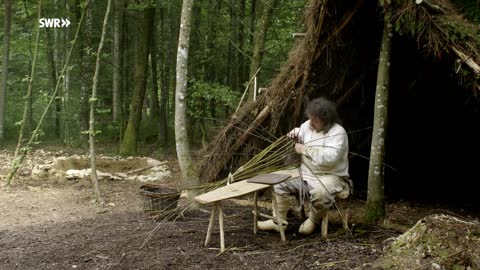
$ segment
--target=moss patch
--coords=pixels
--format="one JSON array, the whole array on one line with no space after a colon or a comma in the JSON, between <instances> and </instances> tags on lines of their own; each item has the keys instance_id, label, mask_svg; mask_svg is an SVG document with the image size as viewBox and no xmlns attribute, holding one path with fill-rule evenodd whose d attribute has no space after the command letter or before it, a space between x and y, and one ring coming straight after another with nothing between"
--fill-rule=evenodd
<instances>
[{"instance_id":1,"label":"moss patch","mask_svg":"<svg viewBox=\"0 0 480 270\"><path fill-rule=\"evenodd\" d=\"M405 233L397 238L387 249L384 256L380 258L373 264L376 268L391 269L466 269L470 267L474 269L480 269L480 240L478 236L480 225L478 222L468 222L452 216L444 215L432 215L419 220L415 226Z\"/></svg>"}]
</instances>

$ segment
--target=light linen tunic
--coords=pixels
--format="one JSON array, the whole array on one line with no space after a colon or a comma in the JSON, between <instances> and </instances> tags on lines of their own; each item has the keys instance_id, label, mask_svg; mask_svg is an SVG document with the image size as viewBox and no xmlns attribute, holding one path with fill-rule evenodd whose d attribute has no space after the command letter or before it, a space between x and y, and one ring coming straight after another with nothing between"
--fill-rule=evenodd
<instances>
[{"instance_id":1,"label":"light linen tunic","mask_svg":"<svg viewBox=\"0 0 480 270\"><path fill-rule=\"evenodd\" d=\"M303 180L313 187L318 186L318 177L331 174L344 178L348 178L348 154L349 150L348 145L348 137L344 128L338 124L334 124L327 133L315 131L310 124L310 119L301 125L298 136L299 142L304 144L305 146L302 152L302 158L301 171Z\"/></svg>"}]
</instances>

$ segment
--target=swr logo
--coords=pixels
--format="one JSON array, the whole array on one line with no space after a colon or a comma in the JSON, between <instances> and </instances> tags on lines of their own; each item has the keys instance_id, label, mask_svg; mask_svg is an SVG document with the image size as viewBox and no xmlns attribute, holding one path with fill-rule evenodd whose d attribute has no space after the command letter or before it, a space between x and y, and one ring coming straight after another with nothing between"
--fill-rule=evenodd
<instances>
[{"instance_id":1,"label":"swr logo","mask_svg":"<svg viewBox=\"0 0 480 270\"><path fill-rule=\"evenodd\" d=\"M67 19L62 19L64 18L58 19L60 18L42 18L40 19L39 20L39 27L42 28L46 27L47 28L56 28L67 27L70 25L70 21Z\"/></svg>"}]
</instances>

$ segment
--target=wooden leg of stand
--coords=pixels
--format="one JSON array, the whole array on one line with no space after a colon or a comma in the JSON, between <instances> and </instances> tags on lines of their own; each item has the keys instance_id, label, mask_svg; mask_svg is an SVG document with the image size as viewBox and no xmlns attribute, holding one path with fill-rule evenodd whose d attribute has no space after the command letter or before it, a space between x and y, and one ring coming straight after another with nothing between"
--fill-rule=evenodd
<instances>
[{"instance_id":1,"label":"wooden leg of stand","mask_svg":"<svg viewBox=\"0 0 480 270\"><path fill-rule=\"evenodd\" d=\"M258 225L257 227L258 217L258 192L255 192L254 195L254 234L256 235L258 231Z\"/></svg>"},{"instance_id":2,"label":"wooden leg of stand","mask_svg":"<svg viewBox=\"0 0 480 270\"><path fill-rule=\"evenodd\" d=\"M223 210L221 201L219 201L218 204L219 221L220 233L221 251L222 252L224 252L225 248L224 231L223 214Z\"/></svg>"},{"instance_id":3,"label":"wooden leg of stand","mask_svg":"<svg viewBox=\"0 0 480 270\"><path fill-rule=\"evenodd\" d=\"M339 207L339 211L341 215L341 217L340 217L342 221L343 228L346 230L349 230L348 219L349 218L347 213L343 210L345 209Z\"/></svg>"},{"instance_id":4,"label":"wooden leg of stand","mask_svg":"<svg viewBox=\"0 0 480 270\"><path fill-rule=\"evenodd\" d=\"M300 213L300 218L301 220L305 220L306 218L305 212L305 208L303 203L301 203L300 207L300 211L299 215Z\"/></svg>"},{"instance_id":5,"label":"wooden leg of stand","mask_svg":"<svg viewBox=\"0 0 480 270\"><path fill-rule=\"evenodd\" d=\"M321 234L323 238L327 238L328 232L328 211L327 214L323 217L321 227Z\"/></svg>"},{"instance_id":6,"label":"wooden leg of stand","mask_svg":"<svg viewBox=\"0 0 480 270\"><path fill-rule=\"evenodd\" d=\"M205 243L205 246L207 246L211 238L212 231L213 227L214 220L216 215L216 204L214 204L212 208L211 216L210 218L208 227L207 232Z\"/></svg>"}]
</instances>

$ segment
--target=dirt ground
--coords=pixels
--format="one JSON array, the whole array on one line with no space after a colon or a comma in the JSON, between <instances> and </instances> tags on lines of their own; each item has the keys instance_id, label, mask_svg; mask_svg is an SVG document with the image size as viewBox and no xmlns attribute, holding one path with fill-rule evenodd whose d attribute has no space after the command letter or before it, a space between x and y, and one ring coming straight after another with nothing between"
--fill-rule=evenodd
<instances>
[{"instance_id":1,"label":"dirt ground","mask_svg":"<svg viewBox=\"0 0 480 270\"><path fill-rule=\"evenodd\" d=\"M292 217L293 229L287 232L288 242L281 242L278 234L265 232L253 235L251 207L228 201L225 206L225 235L227 251L220 254L218 226L214 227L213 237L208 247L203 247L208 221L210 208L206 207L187 213L175 222L169 221L160 223L143 212L143 200L139 193L141 182L102 180L100 184L107 206L101 206L92 201L92 190L90 182L85 180L65 181L46 179L41 180L25 177L15 180L11 189L0 189L0 269L292 269L368 269L370 263L381 255L385 246L405 228L411 226L419 219L430 213L445 211L459 211L420 207L398 202L388 205L389 217L383 227L366 227L356 224L353 231L354 239L343 231L334 213L330 224L328 240L322 239L318 230L314 236L302 237L295 233L301 221ZM351 197L343 205L353 214L352 223L357 223L363 211L363 201ZM179 188L179 171L174 159L166 162L173 174L157 184ZM5 175L10 160L8 151L2 151L1 174ZM45 152L29 157L32 164L49 158L52 154ZM146 238L157 227L151 239L140 249ZM181 198L180 205L185 204L185 199ZM262 209L266 213L270 212L266 209Z\"/></svg>"}]
</instances>

